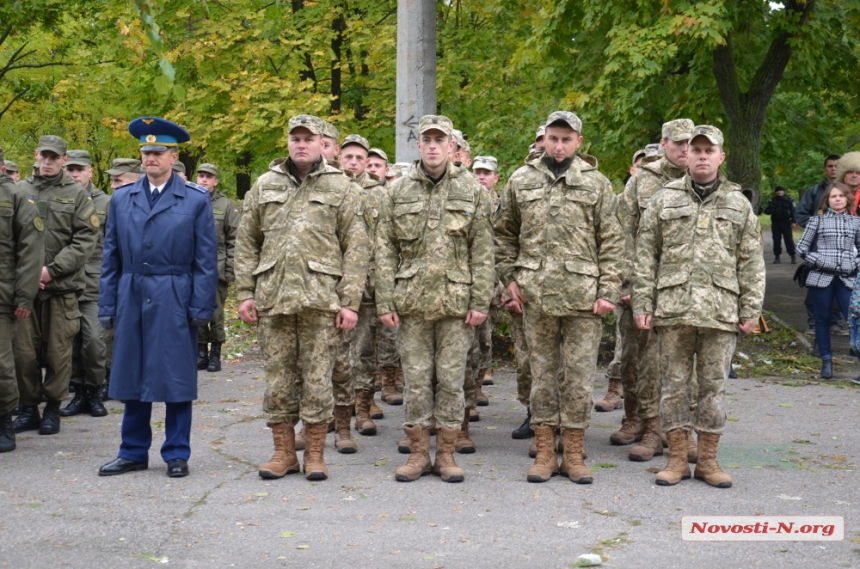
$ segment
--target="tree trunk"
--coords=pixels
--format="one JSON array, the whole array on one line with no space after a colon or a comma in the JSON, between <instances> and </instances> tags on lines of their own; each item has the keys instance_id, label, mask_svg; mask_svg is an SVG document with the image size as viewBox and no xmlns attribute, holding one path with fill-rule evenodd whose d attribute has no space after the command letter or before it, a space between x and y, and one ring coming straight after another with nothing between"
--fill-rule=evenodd
<instances>
[{"instance_id":1,"label":"tree trunk","mask_svg":"<svg viewBox=\"0 0 860 569\"><path fill-rule=\"evenodd\" d=\"M243 201L246 193L250 190L251 186L250 165L252 157L251 152L244 151L240 153L235 162L236 168L235 172L236 186L236 194L238 200Z\"/></svg>"},{"instance_id":2,"label":"tree trunk","mask_svg":"<svg viewBox=\"0 0 860 569\"><path fill-rule=\"evenodd\" d=\"M331 64L331 90L332 100L330 106L331 114L337 114L341 111L342 95L342 48L346 26L345 18L342 12L332 21L332 29L334 33L331 42L331 46L333 57Z\"/></svg>"}]
</instances>

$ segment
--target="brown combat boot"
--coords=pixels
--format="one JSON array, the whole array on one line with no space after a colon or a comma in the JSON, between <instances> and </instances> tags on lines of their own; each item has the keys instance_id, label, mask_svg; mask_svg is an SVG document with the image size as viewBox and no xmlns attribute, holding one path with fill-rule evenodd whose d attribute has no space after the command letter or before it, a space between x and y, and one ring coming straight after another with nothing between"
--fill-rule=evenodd
<instances>
[{"instance_id":1,"label":"brown combat boot","mask_svg":"<svg viewBox=\"0 0 860 569\"><path fill-rule=\"evenodd\" d=\"M433 466L433 473L441 477L444 482L462 482L464 479L464 472L455 462L453 453L457 437L460 431L459 427L438 427L438 432L436 442L436 453L435 462Z\"/></svg>"},{"instance_id":2,"label":"brown combat boot","mask_svg":"<svg viewBox=\"0 0 860 569\"><path fill-rule=\"evenodd\" d=\"M537 446L536 442L533 442L530 446L528 450L528 454L529 458L536 458L537 454Z\"/></svg>"},{"instance_id":3,"label":"brown combat boot","mask_svg":"<svg viewBox=\"0 0 860 569\"><path fill-rule=\"evenodd\" d=\"M483 377L482 385L494 385L494 368L489 368L482 370L484 373Z\"/></svg>"},{"instance_id":4,"label":"brown combat boot","mask_svg":"<svg viewBox=\"0 0 860 569\"><path fill-rule=\"evenodd\" d=\"M407 437L403 439L398 442L398 452L402 454L411 454L411 440L408 435ZM429 435L429 430L427 430L427 431Z\"/></svg>"},{"instance_id":5,"label":"brown combat boot","mask_svg":"<svg viewBox=\"0 0 860 569\"><path fill-rule=\"evenodd\" d=\"M477 406L489 406L489 397L482 391L483 381L485 376L486 370L480 370L477 377L476 382L476 400Z\"/></svg>"},{"instance_id":6,"label":"brown combat boot","mask_svg":"<svg viewBox=\"0 0 860 569\"><path fill-rule=\"evenodd\" d=\"M395 376L398 368L384 368L381 370L382 376L382 391L381 400L391 405L403 405L403 396L397 391L395 383Z\"/></svg>"},{"instance_id":7,"label":"brown combat boot","mask_svg":"<svg viewBox=\"0 0 860 569\"><path fill-rule=\"evenodd\" d=\"M630 449L629 454L629 460L641 462L650 460L656 455L663 455L663 449L660 430L660 420L658 416L644 420L645 431L640 443Z\"/></svg>"},{"instance_id":8,"label":"brown combat boot","mask_svg":"<svg viewBox=\"0 0 860 569\"><path fill-rule=\"evenodd\" d=\"M559 466L556 454L556 445L555 432L552 427L544 425L538 425L533 428L535 435L536 454L534 463L527 473L527 481L535 483L545 482L559 473Z\"/></svg>"},{"instance_id":9,"label":"brown combat boot","mask_svg":"<svg viewBox=\"0 0 860 569\"><path fill-rule=\"evenodd\" d=\"M402 368L402 364L395 369L394 383L396 391L401 394L404 392L404 377Z\"/></svg>"},{"instance_id":10,"label":"brown combat boot","mask_svg":"<svg viewBox=\"0 0 860 569\"><path fill-rule=\"evenodd\" d=\"M411 426L404 426L404 431L407 436L406 440L409 441L409 449L411 453L407 463L396 470L395 475L395 480L403 482L410 482L416 480L420 477L431 473L432 467L429 452L430 433L428 429L423 428L419 425L413 425Z\"/></svg>"},{"instance_id":11,"label":"brown combat boot","mask_svg":"<svg viewBox=\"0 0 860 569\"><path fill-rule=\"evenodd\" d=\"M335 435L334 435L336 451L342 454L352 454L357 452L357 445L351 436L350 426L352 415L352 409L350 406L336 405L334 410Z\"/></svg>"},{"instance_id":12,"label":"brown combat boot","mask_svg":"<svg viewBox=\"0 0 860 569\"><path fill-rule=\"evenodd\" d=\"M621 428L610 435L610 443L616 445L627 445L641 440L645 430L644 423L638 416L638 405L636 399L632 397L624 398L625 415Z\"/></svg>"},{"instance_id":13,"label":"brown combat boot","mask_svg":"<svg viewBox=\"0 0 860 569\"><path fill-rule=\"evenodd\" d=\"M594 408L600 412L608 412L623 407L623 391L621 379L611 378L609 381L608 389L606 394L602 400L595 403Z\"/></svg>"},{"instance_id":14,"label":"brown combat boot","mask_svg":"<svg viewBox=\"0 0 860 569\"><path fill-rule=\"evenodd\" d=\"M683 429L678 428L670 430L667 434L667 438L669 443L669 460L665 468L658 473L655 480L656 485L669 486L677 484L682 480L689 479L691 474L686 458L687 458L686 436Z\"/></svg>"},{"instance_id":15,"label":"brown combat boot","mask_svg":"<svg viewBox=\"0 0 860 569\"><path fill-rule=\"evenodd\" d=\"M562 430L562 436L564 444L564 453L560 470L561 474L566 475L574 482L578 484L591 484L593 481L593 473L584 465L584 458L585 454L584 449L584 429L565 429Z\"/></svg>"},{"instance_id":16,"label":"brown combat boot","mask_svg":"<svg viewBox=\"0 0 860 569\"><path fill-rule=\"evenodd\" d=\"M476 445L469 435L469 410L467 407L464 411L464 418L462 422L460 430L455 443L455 451L462 454L471 454L476 452Z\"/></svg>"},{"instance_id":17,"label":"brown combat boot","mask_svg":"<svg viewBox=\"0 0 860 569\"><path fill-rule=\"evenodd\" d=\"M693 435L692 429L685 429L686 440L687 446L687 459L688 463L697 463L698 455L698 447L695 439Z\"/></svg>"},{"instance_id":18,"label":"brown combat boot","mask_svg":"<svg viewBox=\"0 0 860 569\"><path fill-rule=\"evenodd\" d=\"M258 473L261 478L268 479L277 479L289 474L301 471L295 450L295 432L294 428L286 423L279 423L271 426L275 450L269 462L260 466Z\"/></svg>"},{"instance_id":19,"label":"brown combat boot","mask_svg":"<svg viewBox=\"0 0 860 569\"><path fill-rule=\"evenodd\" d=\"M306 427L306 446L303 458L304 464L304 470L306 479L314 481L319 480L324 480L328 478L328 471L324 461L324 451L327 434L327 424L308 424Z\"/></svg>"},{"instance_id":20,"label":"brown combat boot","mask_svg":"<svg viewBox=\"0 0 860 569\"><path fill-rule=\"evenodd\" d=\"M376 425L371 418L370 411L370 406L373 396L373 392L361 390L355 393L356 398L355 413L355 427L359 434L366 436L373 436L377 434L377 429Z\"/></svg>"},{"instance_id":21,"label":"brown combat boot","mask_svg":"<svg viewBox=\"0 0 860 569\"><path fill-rule=\"evenodd\" d=\"M371 420L379 420L384 418L384 413L382 409L376 404L375 397L375 393L379 390L375 390L371 392L369 412Z\"/></svg>"},{"instance_id":22,"label":"brown combat boot","mask_svg":"<svg viewBox=\"0 0 860 569\"><path fill-rule=\"evenodd\" d=\"M715 434L699 432L698 435L698 458L694 474L695 479L704 481L710 485L720 488L728 488L732 486L732 480L731 476L722 470L719 466L716 460L720 436Z\"/></svg>"},{"instance_id":23,"label":"brown combat boot","mask_svg":"<svg viewBox=\"0 0 860 569\"><path fill-rule=\"evenodd\" d=\"M480 420L480 415L476 408L470 408L469 411L469 421L472 422L479 422Z\"/></svg>"},{"instance_id":24,"label":"brown combat boot","mask_svg":"<svg viewBox=\"0 0 860 569\"><path fill-rule=\"evenodd\" d=\"M306 432L304 423L302 423L302 426L298 432L295 436L295 450L305 450L305 436Z\"/></svg>"}]
</instances>

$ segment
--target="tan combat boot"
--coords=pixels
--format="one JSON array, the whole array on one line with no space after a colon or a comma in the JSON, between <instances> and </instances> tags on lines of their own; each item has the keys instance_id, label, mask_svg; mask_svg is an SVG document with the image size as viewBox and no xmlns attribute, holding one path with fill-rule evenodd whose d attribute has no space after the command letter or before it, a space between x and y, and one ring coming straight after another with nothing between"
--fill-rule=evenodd
<instances>
[{"instance_id":1,"label":"tan combat boot","mask_svg":"<svg viewBox=\"0 0 860 569\"><path fill-rule=\"evenodd\" d=\"M690 479L691 473L687 461L687 453L686 436L683 429L678 428L670 430L667 434L667 438L669 443L669 460L665 468L658 473L655 480L656 485L668 486L678 484L681 480Z\"/></svg>"},{"instance_id":2,"label":"tan combat boot","mask_svg":"<svg viewBox=\"0 0 860 569\"><path fill-rule=\"evenodd\" d=\"M698 435L698 458L694 474L695 478L704 481L710 485L720 488L728 488L732 486L732 480L731 476L722 470L719 466L716 460L720 436L715 434L699 432Z\"/></svg>"},{"instance_id":3,"label":"tan combat boot","mask_svg":"<svg viewBox=\"0 0 860 569\"><path fill-rule=\"evenodd\" d=\"M403 376L402 364L395 369L394 383L396 391L401 394L404 393L404 374Z\"/></svg>"},{"instance_id":4,"label":"tan combat boot","mask_svg":"<svg viewBox=\"0 0 860 569\"><path fill-rule=\"evenodd\" d=\"M455 462L453 453L457 437L460 431L459 427L438 427L436 443L436 453L435 462L433 466L433 473L441 477L444 482L462 482L464 479L464 472Z\"/></svg>"},{"instance_id":5,"label":"tan combat boot","mask_svg":"<svg viewBox=\"0 0 860 569\"><path fill-rule=\"evenodd\" d=\"M476 408L470 408L469 413L469 421L472 422L479 422L480 420L480 415Z\"/></svg>"},{"instance_id":6,"label":"tan combat boot","mask_svg":"<svg viewBox=\"0 0 860 569\"><path fill-rule=\"evenodd\" d=\"M328 475L328 471L324 461L324 451L327 434L327 424L310 424L306 425L306 444L303 458L305 475L306 479L314 481L327 479Z\"/></svg>"},{"instance_id":7,"label":"tan combat boot","mask_svg":"<svg viewBox=\"0 0 860 569\"><path fill-rule=\"evenodd\" d=\"M556 447L555 432L552 427L544 425L538 425L533 428L535 435L536 454L534 463L527 473L527 481L536 483L548 481L552 476L556 476L559 472L559 466L556 454Z\"/></svg>"},{"instance_id":8,"label":"tan combat boot","mask_svg":"<svg viewBox=\"0 0 860 569\"><path fill-rule=\"evenodd\" d=\"M384 418L384 413L382 409L376 404L375 397L375 393L379 390L375 390L371 392L369 412L371 420L379 420Z\"/></svg>"},{"instance_id":9,"label":"tan combat boot","mask_svg":"<svg viewBox=\"0 0 860 569\"><path fill-rule=\"evenodd\" d=\"M455 443L455 451L462 454L471 454L476 452L476 445L469 435L469 410L467 407L464 411L464 418L462 422L460 430Z\"/></svg>"},{"instance_id":10,"label":"tan combat boot","mask_svg":"<svg viewBox=\"0 0 860 569\"><path fill-rule=\"evenodd\" d=\"M371 418L370 411L370 403L373 397L373 392L361 390L355 393L356 398L355 413L355 427L359 434L366 436L373 436L377 434L377 429L376 425Z\"/></svg>"},{"instance_id":11,"label":"tan combat boot","mask_svg":"<svg viewBox=\"0 0 860 569\"><path fill-rule=\"evenodd\" d=\"M334 410L335 435L334 435L336 451L342 454L352 454L357 452L357 445L351 436L350 426L352 415L352 409L350 406L336 405Z\"/></svg>"},{"instance_id":12,"label":"tan combat boot","mask_svg":"<svg viewBox=\"0 0 860 569\"><path fill-rule=\"evenodd\" d=\"M420 477L431 473L432 469L429 453L429 445L430 437L429 430L423 428L419 425L414 425L410 426L404 426L404 431L407 436L406 440L409 441L409 447L411 454L405 465L397 469L395 473L395 480L403 482L410 482L416 480Z\"/></svg>"},{"instance_id":13,"label":"tan combat boot","mask_svg":"<svg viewBox=\"0 0 860 569\"><path fill-rule=\"evenodd\" d=\"M562 429L562 435L564 446L564 452L560 470L561 474L566 475L574 482L578 484L591 484L593 481L593 473L584 465L584 458L585 454L584 447L584 429Z\"/></svg>"},{"instance_id":14,"label":"tan combat boot","mask_svg":"<svg viewBox=\"0 0 860 569\"><path fill-rule=\"evenodd\" d=\"M302 426L298 432L295 436L295 450L305 450L305 436L306 432L304 423L302 423Z\"/></svg>"},{"instance_id":15,"label":"tan combat boot","mask_svg":"<svg viewBox=\"0 0 860 569\"><path fill-rule=\"evenodd\" d=\"M620 408L624 406L623 401L623 391L621 379L611 378L609 381L608 389L605 397L594 405L595 410L602 412L612 411Z\"/></svg>"},{"instance_id":16,"label":"tan combat boot","mask_svg":"<svg viewBox=\"0 0 860 569\"><path fill-rule=\"evenodd\" d=\"M640 443L630 449L629 456L630 460L639 462L651 460L656 455L663 455L663 449L660 428L660 420L658 416L644 420L645 432Z\"/></svg>"},{"instance_id":17,"label":"tan combat boot","mask_svg":"<svg viewBox=\"0 0 860 569\"><path fill-rule=\"evenodd\" d=\"M638 416L638 407L637 400L633 397L629 397L624 399L625 416L621 428L610 435L610 443L616 445L627 445L641 440L644 433L644 422Z\"/></svg>"},{"instance_id":18,"label":"tan combat boot","mask_svg":"<svg viewBox=\"0 0 860 569\"><path fill-rule=\"evenodd\" d=\"M489 397L483 392L482 387L484 384L484 379L486 375L487 369L479 370L478 375L476 381L476 400L477 406L489 406Z\"/></svg>"},{"instance_id":19,"label":"tan combat boot","mask_svg":"<svg viewBox=\"0 0 860 569\"><path fill-rule=\"evenodd\" d=\"M300 471L300 467L295 450L295 432L294 428L286 423L279 423L271 426L273 436L275 451L269 462L260 466L258 473L261 478L268 479L275 479L280 478L288 474Z\"/></svg>"},{"instance_id":20,"label":"tan combat boot","mask_svg":"<svg viewBox=\"0 0 860 569\"><path fill-rule=\"evenodd\" d=\"M494 368L489 368L482 370L484 373L482 383L484 385L494 385Z\"/></svg>"},{"instance_id":21,"label":"tan combat boot","mask_svg":"<svg viewBox=\"0 0 860 569\"><path fill-rule=\"evenodd\" d=\"M384 368L381 370L382 376L382 391L381 400L391 405L403 405L403 396L397 391L395 383L395 376L398 368Z\"/></svg>"},{"instance_id":22,"label":"tan combat boot","mask_svg":"<svg viewBox=\"0 0 860 569\"><path fill-rule=\"evenodd\" d=\"M687 459L688 463L697 463L698 455L698 447L695 439L693 435L692 429L689 430L685 429L686 440L687 446Z\"/></svg>"}]
</instances>

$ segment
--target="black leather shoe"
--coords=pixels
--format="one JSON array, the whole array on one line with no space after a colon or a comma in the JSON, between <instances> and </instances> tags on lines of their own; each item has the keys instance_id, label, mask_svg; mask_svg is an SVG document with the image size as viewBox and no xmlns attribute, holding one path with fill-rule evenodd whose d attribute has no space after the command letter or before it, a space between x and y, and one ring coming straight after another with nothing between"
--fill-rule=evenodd
<instances>
[{"instance_id":1,"label":"black leather shoe","mask_svg":"<svg viewBox=\"0 0 860 569\"><path fill-rule=\"evenodd\" d=\"M534 432L530 426L531 416L530 409L527 409L527 415L525 419L521 425L516 429L512 433L512 439L526 439L534 437Z\"/></svg>"},{"instance_id":2,"label":"black leather shoe","mask_svg":"<svg viewBox=\"0 0 860 569\"><path fill-rule=\"evenodd\" d=\"M13 430L17 433L32 430L38 430L40 427L41 419L38 407L36 406L23 406L20 413L13 423Z\"/></svg>"},{"instance_id":3,"label":"black leather shoe","mask_svg":"<svg viewBox=\"0 0 860 569\"><path fill-rule=\"evenodd\" d=\"M125 473L133 471L139 471L148 469L148 462L137 462L121 458L117 458L111 462L104 465L98 471L99 476L109 476L125 474Z\"/></svg>"},{"instance_id":4,"label":"black leather shoe","mask_svg":"<svg viewBox=\"0 0 860 569\"><path fill-rule=\"evenodd\" d=\"M59 433L60 429L60 401L49 401L46 405L43 413L39 429L39 435L53 435Z\"/></svg>"},{"instance_id":5,"label":"black leather shoe","mask_svg":"<svg viewBox=\"0 0 860 569\"><path fill-rule=\"evenodd\" d=\"M168 477L175 478L184 477L189 474L189 470L187 462L185 459L178 458L176 459L172 459L167 462L167 473Z\"/></svg>"},{"instance_id":6,"label":"black leather shoe","mask_svg":"<svg viewBox=\"0 0 860 569\"><path fill-rule=\"evenodd\" d=\"M209 362L208 345L206 344L198 344L197 363L197 370L207 370Z\"/></svg>"},{"instance_id":7,"label":"black leather shoe","mask_svg":"<svg viewBox=\"0 0 860 569\"><path fill-rule=\"evenodd\" d=\"M59 414L63 417L68 417L73 416L90 411L90 404L87 395L86 387L79 385L76 389L74 397L67 406L60 410Z\"/></svg>"},{"instance_id":8,"label":"black leather shoe","mask_svg":"<svg viewBox=\"0 0 860 569\"><path fill-rule=\"evenodd\" d=\"M13 421L11 413L8 413L4 415L0 415L0 453L13 451L16 447L16 441L15 432L13 428Z\"/></svg>"}]
</instances>

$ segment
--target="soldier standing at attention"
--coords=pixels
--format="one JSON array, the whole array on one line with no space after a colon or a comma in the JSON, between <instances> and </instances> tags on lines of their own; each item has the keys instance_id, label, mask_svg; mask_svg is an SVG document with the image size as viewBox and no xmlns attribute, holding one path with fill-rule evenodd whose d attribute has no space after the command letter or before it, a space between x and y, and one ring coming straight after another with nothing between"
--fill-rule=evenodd
<instances>
[{"instance_id":1,"label":"soldier standing at attention","mask_svg":"<svg viewBox=\"0 0 860 569\"><path fill-rule=\"evenodd\" d=\"M219 183L219 170L214 164L204 163L197 168L197 184L208 191L211 199L218 247L218 274L219 278L216 299L217 307L210 321L198 330L197 370L205 369L209 372L221 371L221 348L226 339L224 327L224 305L227 297L229 284L235 279L234 266L235 240L241 215L239 207L229 198L216 189ZM207 349L211 343L211 352Z\"/></svg>"},{"instance_id":2,"label":"soldier standing at attention","mask_svg":"<svg viewBox=\"0 0 860 569\"><path fill-rule=\"evenodd\" d=\"M366 169L367 172L375 176L384 183L388 174L388 169L387 154L382 150L378 148L370 148L368 155Z\"/></svg>"},{"instance_id":3,"label":"soldier standing at attention","mask_svg":"<svg viewBox=\"0 0 860 569\"><path fill-rule=\"evenodd\" d=\"M178 160L172 165L172 169L182 180L186 181L188 180L187 175L185 164Z\"/></svg>"},{"instance_id":4,"label":"soldier standing at attention","mask_svg":"<svg viewBox=\"0 0 860 569\"><path fill-rule=\"evenodd\" d=\"M0 452L10 452L16 449L16 438L13 426L12 411L18 403L19 396L12 342L16 320L31 318L34 300L39 290L39 281L44 260L44 224L35 205L30 197L17 191L15 185L7 174L3 159L4 150L0 149L0 208L4 213L0 218L0 262L4 263L7 278L0 282Z\"/></svg>"},{"instance_id":5,"label":"soldier standing at attention","mask_svg":"<svg viewBox=\"0 0 860 569\"><path fill-rule=\"evenodd\" d=\"M657 485L673 485L690 477L686 431L694 427L698 434L696 478L720 488L731 487L731 477L720 469L716 461L719 440L725 425L725 388L727 374L739 331L748 334L754 329L761 311L765 288L765 268L758 220L739 186L728 181L718 170L725 159L722 133L715 126L695 126L688 153L688 174L668 183L651 199L639 225L632 301L636 326L641 330L656 328L662 384L660 418L668 439L670 456L667 466L655 476ZM698 385L697 416L691 417L688 390L695 362Z\"/></svg>"},{"instance_id":6,"label":"soldier standing at attention","mask_svg":"<svg viewBox=\"0 0 860 569\"><path fill-rule=\"evenodd\" d=\"M19 319L15 328L15 360L22 411L14 425L16 432L35 430L44 435L55 435L60 429L60 403L67 398L72 369L72 348L74 338L80 329L80 314L77 297L85 291L85 265L97 243L100 223L95 206L86 191L63 171L68 158L66 141L56 136L41 136L36 152L40 172L19 184L18 191L35 201L46 230L44 243L45 257L40 279L39 292L35 300L32 317ZM38 406L43 394L48 400L41 418ZM44 384L42 370L46 366L51 372Z\"/></svg>"},{"instance_id":7,"label":"soldier standing at attention","mask_svg":"<svg viewBox=\"0 0 860 569\"><path fill-rule=\"evenodd\" d=\"M616 210L616 201L609 180L599 172L595 158L576 153L583 141L581 120L574 114L565 110L551 113L545 125L545 152L516 171L509 180L502 196L502 206L496 220L496 268L510 298L524 308L524 321L532 374L531 411L537 454L526 479L531 482L544 482L560 472L578 484L590 484L594 478L583 462L584 433L589 423L592 406L592 385L602 328L601 318L612 311L620 294L623 263L623 240ZM555 431L561 427L564 452L561 470L556 456Z\"/></svg>"},{"instance_id":8,"label":"soldier standing at attention","mask_svg":"<svg viewBox=\"0 0 860 569\"><path fill-rule=\"evenodd\" d=\"M413 481L432 471L448 483L464 481L464 472L456 464L453 453L465 409L463 387L467 354L476 327L486 319L495 280L492 257L493 253L490 198L468 171L450 160L453 125L448 117L428 115L420 118L418 147L422 158L413 163L407 174L392 185L380 211L376 242L376 306L381 322L388 327L400 326L399 343L405 383L405 432L410 441L411 454L406 464L395 471L397 481ZM429 447L431 419L434 415L438 429L435 464L431 466ZM438 385L433 389L434 375Z\"/></svg>"},{"instance_id":9,"label":"soldier standing at attention","mask_svg":"<svg viewBox=\"0 0 860 569\"><path fill-rule=\"evenodd\" d=\"M259 341L265 361L264 368L267 384L263 407L273 434L275 451L270 461L259 468L261 478L278 478L300 470L295 451L295 425L301 418L306 432L303 472L308 480L324 480L329 476L323 457L327 430L333 418L332 374L339 330L352 330L356 324L366 275L369 249L359 196L352 181L322 158L323 121L316 116L298 115L289 119L288 158L275 160L246 195L237 239L236 272L240 317L249 324L257 324Z\"/></svg>"},{"instance_id":10,"label":"soldier standing at attention","mask_svg":"<svg viewBox=\"0 0 860 569\"><path fill-rule=\"evenodd\" d=\"M77 376L70 381L75 385L75 395L71 402L60 411L60 415L65 417L87 412L94 417L102 417L108 415L102 400L102 388L106 373L106 346L103 328L98 323L98 307L99 287L106 222L110 196L93 185L91 159L89 153L84 150L70 150L66 170L69 175L86 190L95 208L99 222L98 239L91 255L86 263L84 273L86 283L84 293L77 299L81 314L80 331L77 336L74 349L75 353L74 361L78 363Z\"/></svg>"}]
</instances>

